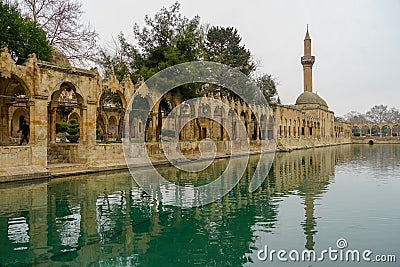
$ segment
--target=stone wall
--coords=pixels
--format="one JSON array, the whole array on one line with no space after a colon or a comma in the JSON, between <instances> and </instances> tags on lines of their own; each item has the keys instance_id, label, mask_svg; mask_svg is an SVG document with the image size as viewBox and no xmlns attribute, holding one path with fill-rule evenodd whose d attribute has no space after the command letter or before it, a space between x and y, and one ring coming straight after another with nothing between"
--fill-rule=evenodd
<instances>
[{"instance_id":1,"label":"stone wall","mask_svg":"<svg viewBox=\"0 0 400 267\"><path fill-rule=\"evenodd\" d=\"M358 137L354 137L353 135L352 139L352 143L363 144L368 144L371 140L373 143L380 144L400 144L400 137L376 137L372 136L366 137L367 136Z\"/></svg>"},{"instance_id":2,"label":"stone wall","mask_svg":"<svg viewBox=\"0 0 400 267\"><path fill-rule=\"evenodd\" d=\"M36 153L31 152L37 148L33 146L0 146L0 182L5 182L21 180L28 179L33 177L38 178L47 176L48 172L46 168L40 164L37 164L36 161L37 161L33 155L41 155L40 151ZM45 162L47 159L45 154L42 158Z\"/></svg>"},{"instance_id":3,"label":"stone wall","mask_svg":"<svg viewBox=\"0 0 400 267\"><path fill-rule=\"evenodd\" d=\"M79 144L74 144L59 143L55 144L49 144L48 149L48 163L52 164L57 163L70 163L75 164L82 163L86 163L86 153L88 152L79 151L81 150Z\"/></svg>"},{"instance_id":4,"label":"stone wall","mask_svg":"<svg viewBox=\"0 0 400 267\"><path fill-rule=\"evenodd\" d=\"M300 137L296 138L280 138L278 141L277 146L277 150L283 151L297 149L309 148L314 147L325 146L350 143L352 142L351 138L303 138Z\"/></svg>"},{"instance_id":5,"label":"stone wall","mask_svg":"<svg viewBox=\"0 0 400 267\"><path fill-rule=\"evenodd\" d=\"M0 146L0 156L1 166L2 168L7 167L9 167L28 166L32 164L32 156L31 147L29 146Z\"/></svg>"},{"instance_id":6,"label":"stone wall","mask_svg":"<svg viewBox=\"0 0 400 267\"><path fill-rule=\"evenodd\" d=\"M92 158L96 159L93 161L105 161L103 160L119 161L123 160L124 162L123 148L121 143L117 143L113 144L97 144L90 152L94 157Z\"/></svg>"}]
</instances>

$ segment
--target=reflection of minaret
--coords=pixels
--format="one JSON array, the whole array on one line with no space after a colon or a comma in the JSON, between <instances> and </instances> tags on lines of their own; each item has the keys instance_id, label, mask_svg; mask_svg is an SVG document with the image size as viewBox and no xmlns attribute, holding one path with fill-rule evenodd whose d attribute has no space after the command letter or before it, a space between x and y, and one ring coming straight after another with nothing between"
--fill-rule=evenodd
<instances>
[{"instance_id":1,"label":"reflection of minaret","mask_svg":"<svg viewBox=\"0 0 400 267\"><path fill-rule=\"evenodd\" d=\"M306 35L304 41L304 55L301 59L301 64L303 65L304 81L304 92L308 91L312 93L312 67L315 61L315 57L311 55L311 39L309 35L308 28L308 23L307 25L307 30Z\"/></svg>"},{"instance_id":2,"label":"reflection of minaret","mask_svg":"<svg viewBox=\"0 0 400 267\"><path fill-rule=\"evenodd\" d=\"M316 221L314 215L314 195L309 193L305 195L305 204L304 202L305 208L305 220L303 224L304 234L305 232L306 237L306 241L305 248L309 250L313 250L315 244L314 239L314 235L316 232L315 228L316 226Z\"/></svg>"}]
</instances>

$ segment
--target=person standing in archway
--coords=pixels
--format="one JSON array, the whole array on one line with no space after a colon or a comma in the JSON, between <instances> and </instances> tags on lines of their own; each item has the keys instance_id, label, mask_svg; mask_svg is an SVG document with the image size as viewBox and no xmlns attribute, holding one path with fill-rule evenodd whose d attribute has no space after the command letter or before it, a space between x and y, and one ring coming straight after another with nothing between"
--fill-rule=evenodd
<instances>
[{"instance_id":1,"label":"person standing in archway","mask_svg":"<svg viewBox=\"0 0 400 267\"><path fill-rule=\"evenodd\" d=\"M21 137L20 144L18 145L22 145L25 140L27 145L29 142L29 137L28 137L30 132L30 128L26 121L27 120L24 120L20 128L17 132L18 133L22 131L22 135Z\"/></svg>"}]
</instances>

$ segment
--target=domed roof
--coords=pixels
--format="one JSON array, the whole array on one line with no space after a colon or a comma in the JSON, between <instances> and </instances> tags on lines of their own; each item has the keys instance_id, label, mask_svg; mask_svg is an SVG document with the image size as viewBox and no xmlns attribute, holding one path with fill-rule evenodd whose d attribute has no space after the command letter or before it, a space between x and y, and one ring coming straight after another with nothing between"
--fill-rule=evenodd
<instances>
[{"instance_id":1,"label":"domed roof","mask_svg":"<svg viewBox=\"0 0 400 267\"><path fill-rule=\"evenodd\" d=\"M323 100L320 96L315 93L307 91L299 95L296 101L296 105L309 104L318 104L322 106L328 107L328 106L325 100Z\"/></svg>"},{"instance_id":2,"label":"domed roof","mask_svg":"<svg viewBox=\"0 0 400 267\"><path fill-rule=\"evenodd\" d=\"M49 61L50 62L57 65L65 67L67 67L71 66L69 61L67 58L61 51L54 47L52 47L51 52L51 57Z\"/></svg>"}]
</instances>

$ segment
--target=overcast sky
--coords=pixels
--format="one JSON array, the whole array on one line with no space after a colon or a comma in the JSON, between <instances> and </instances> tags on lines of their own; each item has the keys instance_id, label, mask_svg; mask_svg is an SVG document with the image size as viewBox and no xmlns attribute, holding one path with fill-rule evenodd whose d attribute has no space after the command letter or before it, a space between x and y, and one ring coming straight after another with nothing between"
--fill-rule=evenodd
<instances>
[{"instance_id":1,"label":"overcast sky","mask_svg":"<svg viewBox=\"0 0 400 267\"><path fill-rule=\"evenodd\" d=\"M279 94L283 104L293 104L298 96L303 90L303 75L300 61L303 51L303 42L307 23L312 39L312 54L317 57L313 69L313 89L326 100L330 108L339 116L353 110L364 112L376 104L384 104L400 108L400 0L319 1L315 0L305 1L233 0L227 1L205 0L198 1L188 0L181 0L181 14L190 18L198 14L202 22L215 25L236 27L242 37L242 41L252 53L255 59L261 61L262 65L259 71L271 74L279 79ZM101 45L110 44L113 38L121 31L132 37L132 26L136 22L140 25L144 25L144 16L148 13L151 17L163 6L170 7L175 0L151 0L147 1L125 0L100 1L96 0L83 0L83 8L85 12L83 20L90 23L99 33Z\"/></svg>"}]
</instances>

